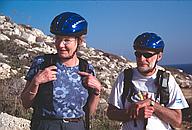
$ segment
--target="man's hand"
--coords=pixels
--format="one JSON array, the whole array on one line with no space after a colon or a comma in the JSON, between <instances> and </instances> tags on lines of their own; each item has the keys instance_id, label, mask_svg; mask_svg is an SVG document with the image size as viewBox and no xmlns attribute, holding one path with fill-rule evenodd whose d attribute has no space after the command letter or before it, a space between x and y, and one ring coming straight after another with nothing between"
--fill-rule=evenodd
<instances>
[{"instance_id":1,"label":"man's hand","mask_svg":"<svg viewBox=\"0 0 192 130\"><path fill-rule=\"evenodd\" d=\"M48 67L43 70L41 70L35 75L34 80L36 85L40 85L40 84L55 80L58 78L56 78L57 70L56 72L57 67L55 66L50 66Z\"/></svg>"},{"instance_id":2,"label":"man's hand","mask_svg":"<svg viewBox=\"0 0 192 130\"><path fill-rule=\"evenodd\" d=\"M130 110L131 118L135 119L138 118L150 118L152 115L154 111L154 107L152 106L150 106L150 102L153 100L149 99L144 99L146 100L139 101L135 103L132 104Z\"/></svg>"}]
</instances>

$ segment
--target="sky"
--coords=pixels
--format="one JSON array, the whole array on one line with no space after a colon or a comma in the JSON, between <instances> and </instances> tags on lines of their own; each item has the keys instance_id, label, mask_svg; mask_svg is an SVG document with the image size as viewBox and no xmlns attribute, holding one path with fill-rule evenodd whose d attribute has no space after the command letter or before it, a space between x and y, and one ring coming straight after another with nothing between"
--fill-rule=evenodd
<instances>
[{"instance_id":1,"label":"sky","mask_svg":"<svg viewBox=\"0 0 192 130\"><path fill-rule=\"evenodd\" d=\"M79 14L85 18L88 22L88 33L86 37L86 41L88 46L121 56L125 57L132 61L135 61L134 51L133 47L133 43L136 37L141 34L145 32L152 32L157 34L163 39L165 46L163 58L159 64L165 65L172 64L185 64L192 63L191 57L192 45L192 1L186 0L179 0L175 1L173 0L165 1L155 0L143 1L135 0L137 1L121 0L102 0L104 1L98 0L68 0L70 1L42 0L27 1L21 0L0 0L0 14L5 15L11 17L12 21L18 24L27 24L33 27L41 30L47 35L51 34L49 31L51 22L55 16L63 12L74 12Z\"/></svg>"}]
</instances>

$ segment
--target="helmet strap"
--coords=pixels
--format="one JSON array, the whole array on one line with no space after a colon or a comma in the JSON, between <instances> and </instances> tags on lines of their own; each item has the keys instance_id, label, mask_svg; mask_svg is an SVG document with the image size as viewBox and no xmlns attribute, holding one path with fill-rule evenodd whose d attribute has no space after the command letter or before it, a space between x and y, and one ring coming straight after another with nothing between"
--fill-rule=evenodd
<instances>
[{"instance_id":1,"label":"helmet strap","mask_svg":"<svg viewBox=\"0 0 192 130\"><path fill-rule=\"evenodd\" d=\"M67 60L72 59L76 53L77 51L77 49L76 49L71 56L64 58Z\"/></svg>"},{"instance_id":2,"label":"helmet strap","mask_svg":"<svg viewBox=\"0 0 192 130\"><path fill-rule=\"evenodd\" d=\"M154 65L153 68L148 70L149 71L142 72L140 73L147 74L154 71L158 62L158 60L156 60Z\"/></svg>"},{"instance_id":3,"label":"helmet strap","mask_svg":"<svg viewBox=\"0 0 192 130\"><path fill-rule=\"evenodd\" d=\"M152 69L149 70L149 72L151 72L155 69L158 62L158 60L156 60L154 65Z\"/></svg>"}]
</instances>

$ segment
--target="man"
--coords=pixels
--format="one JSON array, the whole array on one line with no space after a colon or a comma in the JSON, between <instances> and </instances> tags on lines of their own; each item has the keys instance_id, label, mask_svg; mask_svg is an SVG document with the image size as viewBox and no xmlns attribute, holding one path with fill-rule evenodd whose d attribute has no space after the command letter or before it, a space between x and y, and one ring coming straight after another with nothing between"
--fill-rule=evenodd
<instances>
[{"instance_id":1,"label":"man","mask_svg":"<svg viewBox=\"0 0 192 130\"><path fill-rule=\"evenodd\" d=\"M164 42L158 35L154 33L149 33L147 32L140 35L135 39L133 48L134 46L137 65L137 67L132 69L132 71L128 75L132 75L130 82L133 84L132 90L126 95L125 103L123 102L122 97L125 85L124 83L124 79L127 75L125 75L123 71L119 75L112 89L111 94L109 98L109 104L107 112L109 119L123 122L122 127L123 130L145 130L143 129L152 130L170 130L174 127L181 127L182 120L182 116L181 109L188 107L188 105L178 85L173 77L170 73L166 72L169 76L167 82L168 96L159 94L162 89L158 89L161 85L156 85L157 74L160 68L156 65L162 58L164 46ZM161 100L166 97L168 97L168 101L167 104L161 104ZM165 82L164 80L161 81ZM131 88L130 86L127 87Z\"/></svg>"},{"instance_id":2,"label":"man","mask_svg":"<svg viewBox=\"0 0 192 130\"><path fill-rule=\"evenodd\" d=\"M69 12L65 12L60 14L54 18L51 24L50 30L55 36L55 46L57 50L57 54L47 54L42 56L38 56L34 59L32 64L26 77L27 82L25 87L21 95L23 106L26 108L33 107L34 111L31 122L31 130L85 130L84 117L95 112L97 106L99 101L99 97L101 89L101 84L95 76L95 72L93 66L84 60L77 57L76 53L79 45L84 41L83 37L87 32L87 22L84 18L79 15L75 13ZM88 107L84 109L86 102ZM86 71L82 72L83 66ZM87 130L89 127L87 125Z\"/></svg>"}]
</instances>

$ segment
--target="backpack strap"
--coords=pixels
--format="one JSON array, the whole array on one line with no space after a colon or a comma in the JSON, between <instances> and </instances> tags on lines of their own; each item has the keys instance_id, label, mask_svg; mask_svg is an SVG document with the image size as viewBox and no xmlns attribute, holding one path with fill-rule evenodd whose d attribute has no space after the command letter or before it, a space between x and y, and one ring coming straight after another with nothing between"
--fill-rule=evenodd
<instances>
[{"instance_id":1,"label":"backpack strap","mask_svg":"<svg viewBox=\"0 0 192 130\"><path fill-rule=\"evenodd\" d=\"M123 92L121 98L124 109L125 107L125 103L126 99L130 102L132 102L131 97L133 95L134 89L134 84L132 82L133 73L133 69L131 68L127 69L125 69L124 72L124 83ZM135 119L134 120L134 127L137 127L137 123Z\"/></svg>"},{"instance_id":2,"label":"backpack strap","mask_svg":"<svg viewBox=\"0 0 192 130\"><path fill-rule=\"evenodd\" d=\"M123 107L125 107L125 105L126 97L131 103L131 98L133 91L134 86L132 82L133 70L132 68L128 68L130 69L125 69L124 72L124 83L123 92L121 96L122 104L123 102Z\"/></svg>"},{"instance_id":3,"label":"backpack strap","mask_svg":"<svg viewBox=\"0 0 192 130\"><path fill-rule=\"evenodd\" d=\"M85 113L85 126L86 130L89 130L90 122L90 117L89 112L90 114L88 103L89 102L91 97L93 93L93 89L89 87L86 87L88 86L83 83L85 82L82 82L84 87L88 90L88 98L86 103L84 107L83 108L83 109ZM79 70L83 72L92 73L92 72L88 67L88 63L87 61L83 59L78 57L79 61ZM81 76L81 80L83 81L85 77L86 76Z\"/></svg>"},{"instance_id":4,"label":"backpack strap","mask_svg":"<svg viewBox=\"0 0 192 130\"><path fill-rule=\"evenodd\" d=\"M169 89L168 85L170 73L167 72L162 70L158 70L156 79L155 83L158 87L156 98L156 100L159 96L160 94L160 104L162 104L166 106L168 104L169 100Z\"/></svg>"},{"instance_id":5,"label":"backpack strap","mask_svg":"<svg viewBox=\"0 0 192 130\"><path fill-rule=\"evenodd\" d=\"M37 96L36 96L34 101L32 105L32 106L34 109L33 118L38 118L39 114L37 113L41 113L41 109L39 108L44 107L45 107L50 110L51 110L55 109L53 107L52 101L53 101L52 95L53 97L53 83L51 82L46 82L48 83L41 84L38 91ZM49 66L54 65L56 64L57 56L58 58L57 54L46 54L42 56L44 57L44 61L42 64L41 63L40 70L44 70L45 68ZM45 106L42 106L42 102L46 102L47 103L43 105ZM43 92L47 92L46 93L46 96L45 93L41 93Z\"/></svg>"},{"instance_id":6,"label":"backpack strap","mask_svg":"<svg viewBox=\"0 0 192 130\"><path fill-rule=\"evenodd\" d=\"M58 54L45 54L44 57L44 61L42 65L41 64L41 68L42 70L46 68L47 67L52 66L50 65L55 65L58 59L59 59Z\"/></svg>"}]
</instances>

